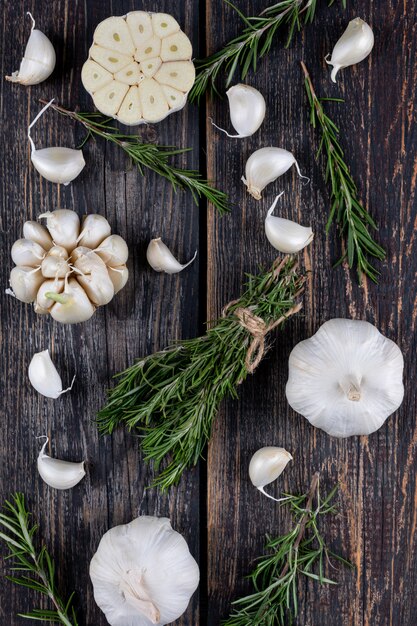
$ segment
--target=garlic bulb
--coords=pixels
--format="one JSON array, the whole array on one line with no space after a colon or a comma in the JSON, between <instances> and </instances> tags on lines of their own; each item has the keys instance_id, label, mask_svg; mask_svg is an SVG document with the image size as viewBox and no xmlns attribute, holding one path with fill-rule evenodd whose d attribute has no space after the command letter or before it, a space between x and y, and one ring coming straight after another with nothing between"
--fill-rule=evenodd
<instances>
[{"instance_id":1,"label":"garlic bulb","mask_svg":"<svg viewBox=\"0 0 417 626\"><path fill-rule=\"evenodd\" d=\"M264 447L256 451L251 460L249 466L249 474L252 484L267 497L276 501L281 501L286 498L277 499L265 492L264 487L275 480L281 475L289 461L294 459L284 448L278 447Z\"/></svg>"},{"instance_id":2,"label":"garlic bulb","mask_svg":"<svg viewBox=\"0 0 417 626\"><path fill-rule=\"evenodd\" d=\"M336 437L346 437L354 435L367 435L379 429L385 421L402 403L404 392L402 379L403 367L403 356L397 345L385 337L371 324L364 321L344 319L332 319L323 324L316 334L296 345L289 356L289 377L286 388L287 399L292 408L303 415L315 426Z\"/></svg>"},{"instance_id":3,"label":"garlic bulb","mask_svg":"<svg viewBox=\"0 0 417 626\"><path fill-rule=\"evenodd\" d=\"M85 475L84 461L79 463L65 461L53 458L49 456L44 452L49 440L48 436L38 456L37 465L38 471L42 479L51 487L60 490L70 489L80 482Z\"/></svg>"},{"instance_id":4,"label":"garlic bulb","mask_svg":"<svg viewBox=\"0 0 417 626\"><path fill-rule=\"evenodd\" d=\"M32 26L31 33L26 46L25 52L18 71L13 72L11 76L6 76L6 80L26 85L35 85L41 83L51 75L55 67L56 61L56 56L55 51L49 39L40 31L35 28L35 21L31 13L27 12L32 21Z\"/></svg>"},{"instance_id":5,"label":"garlic bulb","mask_svg":"<svg viewBox=\"0 0 417 626\"><path fill-rule=\"evenodd\" d=\"M122 17L110 17L99 23L94 33L93 42L89 52L89 57L82 69L81 77L84 87L92 96L96 108L105 115L113 117L127 125L134 125L159 122L168 115L183 108L195 79L195 70L192 61L192 48L190 40L180 29L178 22L170 15L163 13L150 13L143 11L133 11Z\"/></svg>"},{"instance_id":6,"label":"garlic bulb","mask_svg":"<svg viewBox=\"0 0 417 626\"><path fill-rule=\"evenodd\" d=\"M247 187L248 192L257 200L261 199L261 192L268 184L274 181L294 165L300 177L310 180L301 174L298 164L293 154L285 149L272 147L266 147L255 151L249 158L246 164L245 171L245 176L241 179Z\"/></svg>"},{"instance_id":7,"label":"garlic bulb","mask_svg":"<svg viewBox=\"0 0 417 626\"><path fill-rule=\"evenodd\" d=\"M350 21L347 28L335 45L330 60L325 59L328 64L333 66L331 74L331 80L336 83L336 76L339 70L358 63L366 58L370 53L374 44L374 37L372 29L366 22L359 18L355 18L354 20Z\"/></svg>"},{"instance_id":8,"label":"garlic bulb","mask_svg":"<svg viewBox=\"0 0 417 626\"><path fill-rule=\"evenodd\" d=\"M63 389L61 378L54 365L49 354L48 348L47 350L34 354L29 365L28 373L29 379L33 387L41 394L47 397L55 399L61 395L71 390L76 376L74 376L70 387L64 390Z\"/></svg>"},{"instance_id":9,"label":"garlic bulb","mask_svg":"<svg viewBox=\"0 0 417 626\"><path fill-rule=\"evenodd\" d=\"M30 130L52 103L53 98L38 114L28 127L28 137L31 147L31 160L34 167L43 177L52 182L67 185L77 177L85 166L83 154L81 150L64 147L50 147L37 150L31 136Z\"/></svg>"},{"instance_id":10,"label":"garlic bulb","mask_svg":"<svg viewBox=\"0 0 417 626\"><path fill-rule=\"evenodd\" d=\"M153 624L165 625L171 623L183 614L199 582L199 567L189 551L186 541L179 533L173 530L168 519L142 515L128 524L114 527L105 533L90 564L90 576L93 584L95 601L105 614L110 626L149 626Z\"/></svg>"},{"instance_id":11,"label":"garlic bulb","mask_svg":"<svg viewBox=\"0 0 417 626\"><path fill-rule=\"evenodd\" d=\"M266 107L265 99L258 90L248 85L239 84L230 88L226 93L229 102L230 116L232 125L238 134L232 135L212 122L213 126L225 133L229 138L243 138L253 135L260 127L265 117Z\"/></svg>"},{"instance_id":12,"label":"garlic bulb","mask_svg":"<svg viewBox=\"0 0 417 626\"><path fill-rule=\"evenodd\" d=\"M111 301L114 295L124 287L128 278L128 271L125 264L128 257L128 250L125 241L118 235L111 235L111 226L103 216L92 214L85 217L81 225L77 214L72 210L60 209L55 211L43 213L39 217L46 220L46 227L35 222L25 222L23 229L25 238L17 240L12 248L12 259L18 265L12 269L10 276L10 285L17 299L29 303L34 303L35 312L39 314L49 314L57 321L64 323L76 323L86 321L94 314L96 307L104 305Z\"/></svg>"},{"instance_id":13,"label":"garlic bulb","mask_svg":"<svg viewBox=\"0 0 417 626\"><path fill-rule=\"evenodd\" d=\"M184 265L180 264L160 238L150 240L146 254L149 265L157 272L164 272L168 274L172 274L179 273L188 266L195 260L197 254L197 250L192 259Z\"/></svg>"},{"instance_id":14,"label":"garlic bulb","mask_svg":"<svg viewBox=\"0 0 417 626\"><path fill-rule=\"evenodd\" d=\"M282 196L284 191L275 198L274 202L268 211L265 221L265 232L269 241L275 249L283 253L288 254L297 253L310 244L313 239L314 234L310 227L304 227L293 221L283 218L272 216L274 210L278 200Z\"/></svg>"}]
</instances>

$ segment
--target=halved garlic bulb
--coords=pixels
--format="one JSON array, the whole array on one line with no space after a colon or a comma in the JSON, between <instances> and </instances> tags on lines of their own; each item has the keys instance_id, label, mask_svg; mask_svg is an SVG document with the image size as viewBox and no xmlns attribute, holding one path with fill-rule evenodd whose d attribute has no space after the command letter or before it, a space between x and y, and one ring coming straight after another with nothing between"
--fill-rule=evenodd
<instances>
[{"instance_id":1,"label":"halved garlic bulb","mask_svg":"<svg viewBox=\"0 0 417 626\"><path fill-rule=\"evenodd\" d=\"M328 64L333 66L331 74L331 80L336 83L336 76L339 70L358 63L366 58L372 50L374 43L374 37L373 32L370 26L360 18L356 18L350 21L347 28L335 45L330 60L325 59Z\"/></svg>"},{"instance_id":2,"label":"halved garlic bulb","mask_svg":"<svg viewBox=\"0 0 417 626\"><path fill-rule=\"evenodd\" d=\"M101 113L115 118L127 125L136 125L149 122L159 122L171 113L180 110L185 105L188 94L195 80L195 70L192 61L192 47L189 39L181 30L176 20L168 14L135 11L121 17L110 17L101 22L95 30L89 56L82 69L81 78L85 89L92 95L95 106Z\"/></svg>"},{"instance_id":3,"label":"halved garlic bulb","mask_svg":"<svg viewBox=\"0 0 417 626\"><path fill-rule=\"evenodd\" d=\"M189 262L182 264L178 262L161 238L150 240L146 253L148 262L153 269L158 272L164 272L168 274L174 274L180 272L191 264L195 259L197 254L197 250L193 257Z\"/></svg>"},{"instance_id":4,"label":"halved garlic bulb","mask_svg":"<svg viewBox=\"0 0 417 626\"><path fill-rule=\"evenodd\" d=\"M265 147L257 150L250 156L246 163L245 170L245 175L241 179L247 187L247 191L257 200L261 199L261 192L268 184L274 181L295 165L298 175L302 178L309 179L301 174L299 166L293 154L285 149L273 147Z\"/></svg>"},{"instance_id":5,"label":"halved garlic bulb","mask_svg":"<svg viewBox=\"0 0 417 626\"><path fill-rule=\"evenodd\" d=\"M56 61L56 55L52 44L45 34L35 28L35 21L31 13L27 12L32 21L32 27L30 36L26 45L25 52L18 71L13 72L11 76L6 76L6 80L25 85L35 85L41 83L51 75L55 67Z\"/></svg>"},{"instance_id":6,"label":"halved garlic bulb","mask_svg":"<svg viewBox=\"0 0 417 626\"><path fill-rule=\"evenodd\" d=\"M333 319L324 323L312 337L297 344L290 354L289 361L289 377L286 388L287 400L293 409L304 416L315 426L336 437L346 437L354 435L367 435L379 429L385 421L402 403L404 392L402 378L404 361L401 351L395 343L381 334L373 325L365 321L345 319Z\"/></svg>"},{"instance_id":7,"label":"halved garlic bulb","mask_svg":"<svg viewBox=\"0 0 417 626\"><path fill-rule=\"evenodd\" d=\"M244 138L252 135L259 129L265 117L266 105L265 100L261 93L256 89L248 85L242 84L237 84L229 89L226 93L229 103L230 117L232 125L238 134L232 135L212 122L214 126L226 134L229 138Z\"/></svg>"},{"instance_id":8,"label":"halved garlic bulb","mask_svg":"<svg viewBox=\"0 0 417 626\"><path fill-rule=\"evenodd\" d=\"M85 477L84 461L79 463L65 461L53 458L46 454L45 449L49 441L47 436L46 440L38 456L37 465L38 471L42 479L51 487L60 490L70 489L80 482Z\"/></svg>"},{"instance_id":9,"label":"halved garlic bulb","mask_svg":"<svg viewBox=\"0 0 417 626\"><path fill-rule=\"evenodd\" d=\"M314 237L314 233L310 227L304 227L297 223L290 220L272 215L278 200L285 192L281 192L275 199L267 214L265 221L265 232L268 239L272 246L277 250L285 254L293 254L298 252L311 243Z\"/></svg>"}]
</instances>

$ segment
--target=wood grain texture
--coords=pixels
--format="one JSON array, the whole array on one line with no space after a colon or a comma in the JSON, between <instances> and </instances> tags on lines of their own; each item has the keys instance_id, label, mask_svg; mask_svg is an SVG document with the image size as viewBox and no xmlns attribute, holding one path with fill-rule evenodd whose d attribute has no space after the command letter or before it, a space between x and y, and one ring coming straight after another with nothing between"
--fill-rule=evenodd
<instances>
[{"instance_id":1,"label":"wood grain texture","mask_svg":"<svg viewBox=\"0 0 417 626\"><path fill-rule=\"evenodd\" d=\"M81 625L104 626L106 620L94 603L87 565L105 530L143 513L169 516L174 527L184 534L202 569L201 585L185 615L176 623L181 626L218 626L228 614L231 601L248 588L243 578L262 549L266 533L277 534L288 528L288 516L249 485L247 470L251 454L262 445L283 445L295 456L275 490L304 491L315 469L322 470L323 490L340 481L340 515L324 530L330 544L355 562L355 572L340 570L338 588L320 588L311 581L300 586L299 626L414 626L417 612L417 538L416 301L417 214L416 209L417 135L415 95L417 87L415 6L411 1L369 0L346 10L319 1L316 22L296 37L289 50L282 50L283 37L247 82L261 90L267 101L267 117L259 132L243 141L229 140L205 123L205 112L224 128L229 126L227 101L208 101L207 110L190 106L161 123L138 129L145 139L195 148L186 163L203 169L207 158L208 176L229 193L236 206L230 216L219 219L212 209L194 207L189 194L173 194L170 186L152 174L142 178L116 149L94 140L85 146L86 169L71 186L59 188L40 178L30 165L26 129L39 108L38 99L55 97L63 106L93 109L78 77L97 23L109 15L121 15L132 9L163 10L174 14L201 53L215 50L238 32L239 24L231 9L219 0L155 0L147 6L128 0L40 1L7 0L1 5L2 77L18 67L30 27L25 11L30 9L57 49L57 68L49 81L29 89L1 81L0 252L2 262L0 356L3 437L1 442L0 503L16 489L24 492L41 528L41 534L56 558L62 590L76 590ZM311 225L317 236L301 260L310 272L303 313L275 334L275 347L240 392L240 401L224 404L216 422L205 465L185 474L179 487L165 496L147 488L153 472L142 463L135 438L122 430L101 440L92 421L113 375L141 355L163 347L172 340L202 333L202 321L216 317L225 303L240 293L244 273L271 262L275 253L264 238L263 219L277 191L283 191L278 214ZM367 319L400 345L404 353L406 394L402 408L369 438L335 440L317 430L289 409L284 393L289 352L298 341L312 335L325 320L337 316ZM85 324L67 328L35 315L31 308L4 295L11 266L10 247L21 234L23 221L59 207L101 213L129 243L131 279L123 292ZM378 237L388 252L378 287L370 284L361 290L346 269L330 269L340 250L336 233L323 234L330 204L321 165L313 159L318 136L309 126L299 60L306 62L319 95L342 96L346 104L328 106L333 118L340 125L346 154L363 200L380 225ZM246 159L256 149L270 144L293 150L303 172L313 180L304 188L293 171L267 189L261 202L248 198L240 181ZM323 59L348 22L357 12L374 27L376 43L370 59L341 73L337 86L332 84ZM87 477L75 490L55 493L39 480L35 467L40 444L34 437L47 432L52 436L51 453L70 460L87 459ZM42 398L28 385L27 368L33 353L49 347L65 382L78 372L73 392L55 401ZM152 273L146 266L145 251L149 238L160 235L182 259L199 249L196 263L176 278ZM38 124L33 135L38 145L77 145L83 137L81 129L51 111ZM0 592L0 626L18 626L27 622L15 615L33 607L33 597L3 580ZM268 4L263 0L237 1L246 14L257 14Z\"/></svg>"}]
</instances>

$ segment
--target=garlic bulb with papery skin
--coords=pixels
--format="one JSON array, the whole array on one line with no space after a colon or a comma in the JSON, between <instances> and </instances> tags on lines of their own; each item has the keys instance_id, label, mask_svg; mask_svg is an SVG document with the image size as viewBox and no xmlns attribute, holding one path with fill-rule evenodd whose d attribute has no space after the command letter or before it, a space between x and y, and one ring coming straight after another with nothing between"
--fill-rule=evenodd
<instances>
[{"instance_id":1,"label":"garlic bulb with papery skin","mask_svg":"<svg viewBox=\"0 0 417 626\"><path fill-rule=\"evenodd\" d=\"M93 584L95 601L104 613L110 626L149 626L153 624L165 625L171 623L183 614L199 582L199 567L189 551L186 541L179 533L173 530L168 519L142 515L128 524L114 527L105 533L90 564L90 577Z\"/></svg>"},{"instance_id":2,"label":"garlic bulb with papery skin","mask_svg":"<svg viewBox=\"0 0 417 626\"><path fill-rule=\"evenodd\" d=\"M44 315L49 314L57 321L64 323L77 323L86 321L94 314L96 307L104 305L111 301L114 295L124 287L128 278L128 271L125 263L128 257L128 249L124 240L118 235L112 235L109 223L103 216L91 214L85 217L81 227L79 217L73 210L61 209L55 211L43 213L39 217L46 220L46 227L34 222L25 222L23 229L26 238L16 241L12 248L12 257L17 266L11 270L10 285L17 299L28 303L33 302L36 313Z\"/></svg>"},{"instance_id":3,"label":"garlic bulb with papery skin","mask_svg":"<svg viewBox=\"0 0 417 626\"><path fill-rule=\"evenodd\" d=\"M80 173L85 165L83 154L81 150L64 147L50 147L37 150L31 136L30 130L38 120L50 106L54 100L52 99L38 114L28 127L28 137L31 147L31 161L35 168L43 177L51 182L67 185L75 179Z\"/></svg>"},{"instance_id":4,"label":"garlic bulb with papery skin","mask_svg":"<svg viewBox=\"0 0 417 626\"><path fill-rule=\"evenodd\" d=\"M160 238L150 240L146 253L148 262L153 269L158 272L164 272L168 274L172 274L179 273L188 266L195 260L197 254L197 250L190 261L183 265L178 262L169 249Z\"/></svg>"},{"instance_id":5,"label":"garlic bulb with papery skin","mask_svg":"<svg viewBox=\"0 0 417 626\"><path fill-rule=\"evenodd\" d=\"M75 375L72 381L71 386L64 390L63 389L61 378L52 361L48 349L47 350L37 353L33 356L29 365L28 373L29 379L32 385L38 392L46 397L56 399L61 395L71 390L75 379Z\"/></svg>"},{"instance_id":6,"label":"garlic bulb with papery skin","mask_svg":"<svg viewBox=\"0 0 417 626\"><path fill-rule=\"evenodd\" d=\"M265 492L264 487L275 480L281 475L289 461L293 459L290 453L283 448L270 446L259 449L252 457L249 466L249 474L252 484L267 497L279 502L286 498L277 499Z\"/></svg>"},{"instance_id":7,"label":"garlic bulb with papery skin","mask_svg":"<svg viewBox=\"0 0 417 626\"><path fill-rule=\"evenodd\" d=\"M37 465L38 471L42 479L51 487L60 490L70 489L79 483L85 475L84 461L79 463L65 461L53 458L49 456L44 452L49 440L48 436L38 456Z\"/></svg>"},{"instance_id":8,"label":"garlic bulb with papery skin","mask_svg":"<svg viewBox=\"0 0 417 626\"><path fill-rule=\"evenodd\" d=\"M274 210L278 200L282 196L284 191L276 197L274 202L268 211L265 221L265 232L269 241L276 250L286 254L292 254L298 252L311 243L313 239L314 235L310 227L304 227L293 221L283 218L272 216Z\"/></svg>"},{"instance_id":9,"label":"garlic bulb with papery skin","mask_svg":"<svg viewBox=\"0 0 417 626\"><path fill-rule=\"evenodd\" d=\"M6 76L6 80L25 85L33 85L41 83L51 75L55 67L56 59L55 51L49 39L40 31L35 28L35 21L31 13L27 12L32 21L32 26L31 33L26 46L25 52L18 71L13 72L11 76Z\"/></svg>"},{"instance_id":10,"label":"garlic bulb with papery skin","mask_svg":"<svg viewBox=\"0 0 417 626\"><path fill-rule=\"evenodd\" d=\"M285 149L273 147L266 147L256 151L251 155L247 161L245 169L245 176L241 179L246 186L249 193L257 200L261 199L261 192L268 184L274 181L294 165L300 177L310 180L301 174L298 164L293 154Z\"/></svg>"},{"instance_id":11,"label":"garlic bulb with papery skin","mask_svg":"<svg viewBox=\"0 0 417 626\"><path fill-rule=\"evenodd\" d=\"M404 392L402 378L404 361L401 351L395 343L381 334L373 325L365 321L345 319L333 319L324 323L312 337L297 344L290 354L289 361L289 377L286 388L287 400L293 409L304 416L315 426L336 437L346 437L354 435L367 435L379 429L385 421L402 403Z\"/></svg>"},{"instance_id":12,"label":"garlic bulb with papery skin","mask_svg":"<svg viewBox=\"0 0 417 626\"><path fill-rule=\"evenodd\" d=\"M230 88L226 93L229 102L230 116L232 125L238 134L232 135L212 122L213 126L225 133L229 138L243 138L253 135L260 127L265 117L266 106L264 97L258 90L248 85L239 84Z\"/></svg>"},{"instance_id":13,"label":"garlic bulb with papery skin","mask_svg":"<svg viewBox=\"0 0 417 626\"><path fill-rule=\"evenodd\" d=\"M328 64L333 66L331 74L331 80L336 83L336 76L339 70L358 63L366 58L370 53L374 44L374 36L371 27L364 21L360 18L356 18L350 21L347 28L334 47L330 60L325 59Z\"/></svg>"}]
</instances>

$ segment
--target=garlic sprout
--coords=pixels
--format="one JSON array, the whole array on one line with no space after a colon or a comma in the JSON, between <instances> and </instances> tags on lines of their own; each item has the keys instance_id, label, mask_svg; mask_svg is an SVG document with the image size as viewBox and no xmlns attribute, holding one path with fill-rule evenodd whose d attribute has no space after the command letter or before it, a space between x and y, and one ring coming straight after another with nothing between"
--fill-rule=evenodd
<instances>
[{"instance_id":1,"label":"garlic sprout","mask_svg":"<svg viewBox=\"0 0 417 626\"><path fill-rule=\"evenodd\" d=\"M197 254L197 250L192 259L188 262L184 264L180 264L160 238L150 240L147 250L147 259L150 266L157 272L164 272L168 274L172 274L179 273L188 266L195 260Z\"/></svg>"},{"instance_id":2,"label":"garlic sprout","mask_svg":"<svg viewBox=\"0 0 417 626\"><path fill-rule=\"evenodd\" d=\"M32 29L26 47L25 52L18 71L13 72L11 76L6 76L6 80L25 85L35 85L41 83L51 75L55 67L56 61L56 56L55 51L49 39L40 31L35 28L35 21L31 13L27 12L32 21Z\"/></svg>"},{"instance_id":3,"label":"garlic sprout","mask_svg":"<svg viewBox=\"0 0 417 626\"><path fill-rule=\"evenodd\" d=\"M128 524L114 527L105 533L90 564L90 576L93 584L95 601L105 614L108 622L111 626L149 626L153 624L166 625L179 618L187 608L190 598L198 586L199 578L199 567L189 551L186 541L179 533L173 530L168 519L142 515Z\"/></svg>"},{"instance_id":4,"label":"garlic sprout","mask_svg":"<svg viewBox=\"0 0 417 626\"><path fill-rule=\"evenodd\" d=\"M89 52L89 57L82 68L81 79L86 90L92 95L95 106L104 115L113 117L127 125L134 125L150 122L154 123L160 121L170 114L183 108L186 102L188 93L194 83L195 71L192 61L192 48L190 40L180 29L178 22L170 15L163 13L150 13L143 11L133 11L122 17L110 17L99 23L94 33L92 45Z\"/></svg>"},{"instance_id":5,"label":"garlic sprout","mask_svg":"<svg viewBox=\"0 0 417 626\"><path fill-rule=\"evenodd\" d=\"M284 498L277 499L265 492L264 487L274 481L281 475L289 461L294 459L284 448L278 447L263 447L255 452L251 459L249 466L249 474L252 484L267 497L278 502L288 499Z\"/></svg>"},{"instance_id":6,"label":"garlic sprout","mask_svg":"<svg viewBox=\"0 0 417 626\"><path fill-rule=\"evenodd\" d=\"M287 400L293 409L308 419L313 425L336 437L346 437L354 435L367 435L379 429L385 421L402 403L404 392L402 379L403 369L403 357L401 351L395 343L381 334L373 325L365 321L345 319L333 319L324 323L312 337L297 344L290 354L289 361L289 377L286 388Z\"/></svg>"},{"instance_id":7,"label":"garlic sprout","mask_svg":"<svg viewBox=\"0 0 417 626\"><path fill-rule=\"evenodd\" d=\"M246 186L249 193L257 200L261 199L261 192L268 184L274 181L290 169L292 165L295 165L299 176L309 181L308 177L302 175L300 171L299 166L293 154L285 149L272 147L266 147L255 151L249 158L246 164L245 171L245 175L241 179Z\"/></svg>"},{"instance_id":8,"label":"garlic sprout","mask_svg":"<svg viewBox=\"0 0 417 626\"><path fill-rule=\"evenodd\" d=\"M50 147L37 150L31 136L30 130L44 113L50 106L54 102L53 98L37 115L28 127L28 137L31 147L31 160L33 165L40 175L52 182L67 185L75 179L80 173L85 165L83 154L81 150L64 147Z\"/></svg>"},{"instance_id":9,"label":"garlic sprout","mask_svg":"<svg viewBox=\"0 0 417 626\"><path fill-rule=\"evenodd\" d=\"M54 365L48 350L37 353L33 356L29 365L28 373L29 379L32 385L38 392L46 397L56 399L61 395L71 390L75 379L74 375L71 385L67 389L63 390L62 381L60 376Z\"/></svg>"},{"instance_id":10,"label":"garlic sprout","mask_svg":"<svg viewBox=\"0 0 417 626\"><path fill-rule=\"evenodd\" d=\"M278 200L278 199L285 193L283 192L276 197L274 202L268 211L265 221L265 232L269 241L274 248L282 253L289 254L297 253L310 244L313 239L314 235L311 228L302 226L295 222L284 218L272 216Z\"/></svg>"},{"instance_id":11,"label":"garlic sprout","mask_svg":"<svg viewBox=\"0 0 417 626\"><path fill-rule=\"evenodd\" d=\"M37 465L38 471L43 481L53 488L60 490L70 489L80 482L85 475L84 461L79 463L65 461L48 456L44 451L50 439L46 436L46 440L38 456Z\"/></svg>"},{"instance_id":12,"label":"garlic sprout","mask_svg":"<svg viewBox=\"0 0 417 626\"><path fill-rule=\"evenodd\" d=\"M326 63L333 66L331 74L331 80L336 83L336 76L339 70L358 63L366 58L372 50L374 43L374 37L372 29L366 22L359 18L355 18L354 20L350 21L347 28L335 45L330 60L326 59Z\"/></svg>"},{"instance_id":13,"label":"garlic sprout","mask_svg":"<svg viewBox=\"0 0 417 626\"><path fill-rule=\"evenodd\" d=\"M39 314L49 314L57 321L64 323L76 323L86 321L94 314L96 307L104 305L111 301L114 295L124 287L128 278L126 263L128 256L128 249L124 240L118 235L111 235L111 227L106 219L99 215L87 215L81 225L78 215L72 210L60 209L55 211L43 213L39 217L46 220L46 227L32 221L26 222L23 227L24 239L20 239L12 246L12 259L18 265L12 269L10 276L10 285L17 299L27 303L34 303L35 312Z\"/></svg>"},{"instance_id":14,"label":"garlic sprout","mask_svg":"<svg viewBox=\"0 0 417 626\"><path fill-rule=\"evenodd\" d=\"M266 106L264 97L258 90L248 85L238 84L229 89L226 93L229 103L231 124L238 134L232 135L212 122L215 127L231 138L243 138L253 135L260 127L265 117Z\"/></svg>"}]
</instances>

